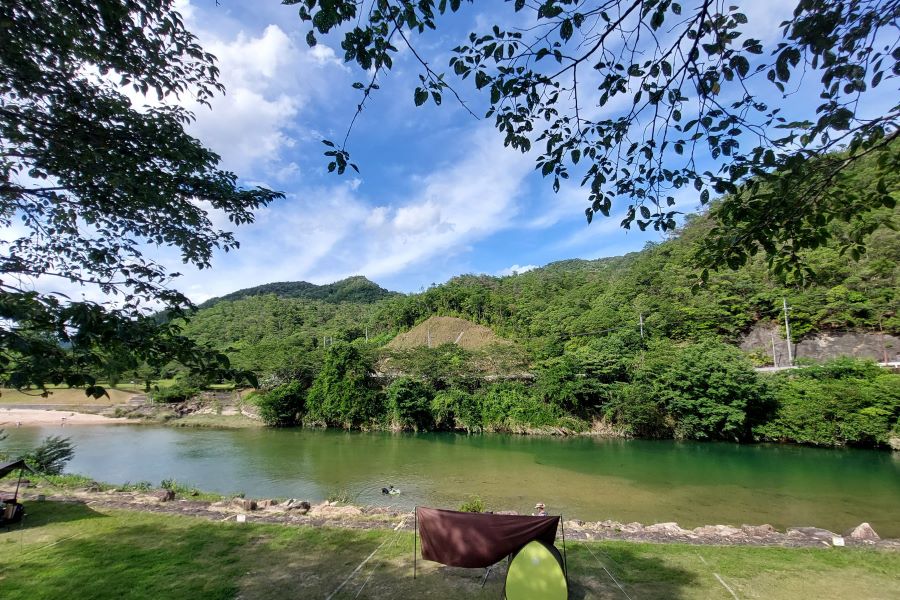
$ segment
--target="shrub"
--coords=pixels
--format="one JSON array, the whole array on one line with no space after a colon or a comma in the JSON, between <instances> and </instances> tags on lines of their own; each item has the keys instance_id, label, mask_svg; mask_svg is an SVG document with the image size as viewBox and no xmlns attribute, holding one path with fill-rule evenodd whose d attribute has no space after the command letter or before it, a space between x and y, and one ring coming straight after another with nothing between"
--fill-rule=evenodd
<instances>
[{"instance_id":1,"label":"shrub","mask_svg":"<svg viewBox=\"0 0 900 600\"><path fill-rule=\"evenodd\" d=\"M444 429L463 429L469 432L483 430L482 407L479 397L461 389L449 389L436 393L431 403L431 411L436 427Z\"/></svg>"},{"instance_id":2,"label":"shrub","mask_svg":"<svg viewBox=\"0 0 900 600\"><path fill-rule=\"evenodd\" d=\"M497 431L519 431L531 427L540 427L554 424L558 416L552 407L538 398L528 393L528 389L523 384L516 382L502 382L481 390L482 422L486 429Z\"/></svg>"},{"instance_id":3,"label":"shrub","mask_svg":"<svg viewBox=\"0 0 900 600\"><path fill-rule=\"evenodd\" d=\"M778 408L770 421L755 428L753 433L762 439L795 442L818 445L843 445L872 446L887 445L900 419L900 375L890 374L869 361L839 359L822 365L772 376L770 382Z\"/></svg>"},{"instance_id":4,"label":"shrub","mask_svg":"<svg viewBox=\"0 0 900 600\"><path fill-rule=\"evenodd\" d=\"M279 386L269 391L255 396L255 401L258 407L260 417L267 426L274 427L289 427L301 424L305 408L306 391L301 382L294 381Z\"/></svg>"},{"instance_id":5,"label":"shrub","mask_svg":"<svg viewBox=\"0 0 900 600\"><path fill-rule=\"evenodd\" d=\"M621 416L641 434L671 435L684 439L724 439L737 441L750 439L752 425L765 419L768 410L767 390L757 376L747 358L737 349L715 340L705 340L688 346L676 346L669 342L659 343L652 347L638 364L633 377L633 386L625 391L620 401Z\"/></svg>"},{"instance_id":6,"label":"shrub","mask_svg":"<svg viewBox=\"0 0 900 600\"><path fill-rule=\"evenodd\" d=\"M52 475L57 475L61 473L66 463L70 461L74 455L74 447L69 438L64 438L57 436L50 436L44 439L43 443L25 457L30 466L39 472Z\"/></svg>"},{"instance_id":7,"label":"shrub","mask_svg":"<svg viewBox=\"0 0 900 600\"><path fill-rule=\"evenodd\" d=\"M459 506L459 511L463 512L480 513L485 511L485 505L482 499L478 495L473 495L466 501Z\"/></svg>"},{"instance_id":8,"label":"shrub","mask_svg":"<svg viewBox=\"0 0 900 600\"><path fill-rule=\"evenodd\" d=\"M383 404L378 394L372 389L369 378L372 367L371 360L355 346L341 341L328 347L326 351L323 365L307 395L307 414L309 418L329 426L358 427L371 424L381 418L384 413Z\"/></svg>"},{"instance_id":9,"label":"shrub","mask_svg":"<svg viewBox=\"0 0 900 600\"><path fill-rule=\"evenodd\" d=\"M392 426L400 429L427 430L432 428L433 420L430 410L431 400L433 391L426 383L403 377L393 381L387 389L388 410Z\"/></svg>"},{"instance_id":10,"label":"shrub","mask_svg":"<svg viewBox=\"0 0 900 600\"><path fill-rule=\"evenodd\" d=\"M150 394L151 399L155 402L162 403L177 403L186 401L199 394L201 389L187 384L181 381L178 381L171 386L157 389Z\"/></svg>"}]
</instances>

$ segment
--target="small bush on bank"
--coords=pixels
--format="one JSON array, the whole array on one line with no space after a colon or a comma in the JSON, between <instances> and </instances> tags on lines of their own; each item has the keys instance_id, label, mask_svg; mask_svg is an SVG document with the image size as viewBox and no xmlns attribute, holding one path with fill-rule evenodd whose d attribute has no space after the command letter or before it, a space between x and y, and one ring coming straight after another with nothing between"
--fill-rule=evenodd
<instances>
[{"instance_id":1,"label":"small bush on bank","mask_svg":"<svg viewBox=\"0 0 900 600\"><path fill-rule=\"evenodd\" d=\"M57 436L50 436L45 438L42 444L25 456L26 462L37 471L44 474L57 475L61 473L65 466L74 456L74 448L70 439Z\"/></svg>"},{"instance_id":2,"label":"small bush on bank","mask_svg":"<svg viewBox=\"0 0 900 600\"><path fill-rule=\"evenodd\" d=\"M473 495L466 501L461 504L458 510L462 512L481 513L485 511L485 505L482 499L478 495Z\"/></svg>"},{"instance_id":3,"label":"small bush on bank","mask_svg":"<svg viewBox=\"0 0 900 600\"><path fill-rule=\"evenodd\" d=\"M299 381L293 381L279 386L267 392L255 395L254 399L259 410L259 416L268 427L289 427L298 425L302 422L305 409L307 391Z\"/></svg>"},{"instance_id":4,"label":"small bush on bank","mask_svg":"<svg viewBox=\"0 0 900 600\"><path fill-rule=\"evenodd\" d=\"M153 401L159 403L177 403L187 401L200 393L200 389L184 382L179 381L168 387L158 389L150 393L150 396Z\"/></svg>"}]
</instances>

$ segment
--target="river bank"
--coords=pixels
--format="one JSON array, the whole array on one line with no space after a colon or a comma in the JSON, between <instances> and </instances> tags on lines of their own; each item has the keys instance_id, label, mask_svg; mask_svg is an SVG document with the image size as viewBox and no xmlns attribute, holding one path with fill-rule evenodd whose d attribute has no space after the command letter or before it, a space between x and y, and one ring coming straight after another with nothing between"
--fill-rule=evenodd
<instances>
[{"instance_id":1,"label":"river bank","mask_svg":"<svg viewBox=\"0 0 900 600\"><path fill-rule=\"evenodd\" d=\"M31 408L5 407L0 409L0 428L56 425L60 426L118 424L132 424L141 423L139 419L116 417L72 410L66 410Z\"/></svg>"},{"instance_id":2,"label":"river bank","mask_svg":"<svg viewBox=\"0 0 900 600\"><path fill-rule=\"evenodd\" d=\"M237 497L224 497L178 486L177 491L168 489L125 489L88 481L85 485L85 478L65 477L50 479L38 477L28 482L19 495L26 504L37 502L79 503L94 508L98 508L181 515L210 520L277 524L289 526L332 527L355 529L413 530L413 512L388 506L362 506L338 501L313 503L304 500ZM814 527L791 527L781 532L770 525L707 525L685 530L673 522L649 524L570 519L563 521L557 538L570 540L638 542L728 546L763 546L792 548L867 547L900 552L900 539L882 539L867 522L841 533ZM12 480L7 479L0 486L9 487ZM495 511L505 514L518 514L514 511Z\"/></svg>"}]
</instances>

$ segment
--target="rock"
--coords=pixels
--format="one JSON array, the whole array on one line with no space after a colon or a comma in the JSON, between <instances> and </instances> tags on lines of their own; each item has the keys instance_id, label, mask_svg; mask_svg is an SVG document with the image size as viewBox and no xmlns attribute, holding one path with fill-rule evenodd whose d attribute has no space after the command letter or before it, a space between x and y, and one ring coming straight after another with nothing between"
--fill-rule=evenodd
<instances>
[{"instance_id":1,"label":"rock","mask_svg":"<svg viewBox=\"0 0 900 600\"><path fill-rule=\"evenodd\" d=\"M888 443L891 449L896 451L900 451L900 437L893 437L889 438Z\"/></svg>"},{"instance_id":2,"label":"rock","mask_svg":"<svg viewBox=\"0 0 900 600\"><path fill-rule=\"evenodd\" d=\"M766 524L757 526L747 525L745 524L741 526L741 530L745 533L754 537L765 537L778 532L772 525Z\"/></svg>"},{"instance_id":3,"label":"rock","mask_svg":"<svg viewBox=\"0 0 900 600\"><path fill-rule=\"evenodd\" d=\"M637 522L632 522L627 524L622 525L621 531L627 533L635 533L642 532L644 528L642 524Z\"/></svg>"},{"instance_id":4,"label":"rock","mask_svg":"<svg viewBox=\"0 0 900 600\"><path fill-rule=\"evenodd\" d=\"M698 527L692 530L695 535L702 536L729 537L741 534L743 531L734 527L726 525L708 525L706 526Z\"/></svg>"},{"instance_id":5,"label":"rock","mask_svg":"<svg viewBox=\"0 0 900 600\"><path fill-rule=\"evenodd\" d=\"M787 531L788 536L795 537L804 537L824 542L830 545L834 537L838 537L837 534L827 530L813 527L796 527L794 528L789 528Z\"/></svg>"},{"instance_id":6,"label":"rock","mask_svg":"<svg viewBox=\"0 0 900 600\"><path fill-rule=\"evenodd\" d=\"M855 540L875 542L881 539L868 522L864 522L849 532L849 533L845 536Z\"/></svg>"},{"instance_id":7,"label":"rock","mask_svg":"<svg viewBox=\"0 0 900 600\"><path fill-rule=\"evenodd\" d=\"M257 508L263 509L277 505L277 501L272 499L262 499L257 501Z\"/></svg>"},{"instance_id":8,"label":"rock","mask_svg":"<svg viewBox=\"0 0 900 600\"><path fill-rule=\"evenodd\" d=\"M248 511L256 510L257 504L255 500L237 497L232 500L232 505L243 510Z\"/></svg>"},{"instance_id":9,"label":"rock","mask_svg":"<svg viewBox=\"0 0 900 600\"><path fill-rule=\"evenodd\" d=\"M517 516L519 513L517 511L513 511L509 510L511 511L497 511L493 514L502 515L506 515Z\"/></svg>"},{"instance_id":10,"label":"rock","mask_svg":"<svg viewBox=\"0 0 900 600\"><path fill-rule=\"evenodd\" d=\"M644 528L644 532L655 533L659 533L667 535L684 535L690 533L680 527L674 522L667 522L665 523L661 523L650 525Z\"/></svg>"},{"instance_id":11,"label":"rock","mask_svg":"<svg viewBox=\"0 0 900 600\"><path fill-rule=\"evenodd\" d=\"M175 500L175 493L173 490L163 489L155 491L152 495L155 498L160 502L167 502Z\"/></svg>"},{"instance_id":12,"label":"rock","mask_svg":"<svg viewBox=\"0 0 900 600\"><path fill-rule=\"evenodd\" d=\"M570 520L563 523L564 528L574 532L574 531L578 531L582 530L584 522L580 520Z\"/></svg>"},{"instance_id":13,"label":"rock","mask_svg":"<svg viewBox=\"0 0 900 600\"><path fill-rule=\"evenodd\" d=\"M362 515L362 511L358 508L353 506L335 506L328 503L313 506L308 513L313 516L328 517L340 517L338 518L357 516Z\"/></svg>"},{"instance_id":14,"label":"rock","mask_svg":"<svg viewBox=\"0 0 900 600\"><path fill-rule=\"evenodd\" d=\"M85 489L89 492L98 492L102 491L102 487L101 484L95 481L90 481Z\"/></svg>"},{"instance_id":15,"label":"rock","mask_svg":"<svg viewBox=\"0 0 900 600\"><path fill-rule=\"evenodd\" d=\"M308 501L298 501L294 499L290 499L285 506L286 510L291 511L295 511L300 514L304 515L310 511L311 506Z\"/></svg>"}]
</instances>

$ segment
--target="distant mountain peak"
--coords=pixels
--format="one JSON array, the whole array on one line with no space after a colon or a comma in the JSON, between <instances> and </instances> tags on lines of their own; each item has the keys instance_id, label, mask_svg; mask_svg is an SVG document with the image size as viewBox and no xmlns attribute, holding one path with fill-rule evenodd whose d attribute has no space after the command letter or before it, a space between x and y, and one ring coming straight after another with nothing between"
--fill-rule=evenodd
<instances>
[{"instance_id":1,"label":"distant mountain peak","mask_svg":"<svg viewBox=\"0 0 900 600\"><path fill-rule=\"evenodd\" d=\"M334 303L348 302L365 303L373 303L387 297L399 294L383 288L362 275L355 275L332 283L319 285L304 281L273 282L253 287L241 289L223 296L210 299L200 305L200 308L207 308L223 301L234 301L249 297L270 294L285 298L298 298L324 301Z\"/></svg>"}]
</instances>

